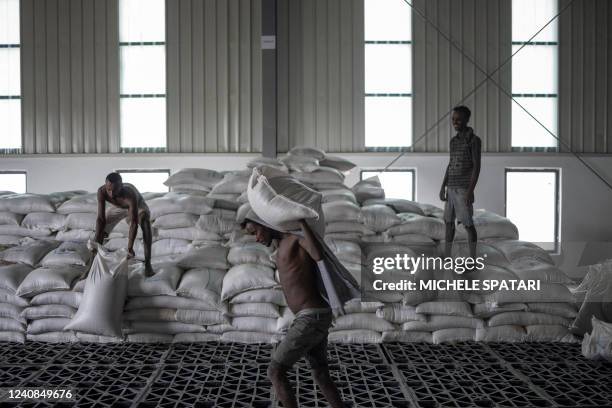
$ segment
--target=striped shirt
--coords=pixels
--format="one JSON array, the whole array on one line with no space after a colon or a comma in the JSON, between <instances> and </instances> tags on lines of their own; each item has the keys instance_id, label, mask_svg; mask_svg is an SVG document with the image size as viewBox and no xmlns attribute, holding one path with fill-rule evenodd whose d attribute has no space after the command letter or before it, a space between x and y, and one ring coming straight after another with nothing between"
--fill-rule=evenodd
<instances>
[{"instance_id":1,"label":"striped shirt","mask_svg":"<svg viewBox=\"0 0 612 408\"><path fill-rule=\"evenodd\" d=\"M468 127L465 131L457 133L450 141L450 160L448 168L448 175L447 186L453 188L463 188L468 189L471 181L475 160L480 160L481 146L481 139L473 133L473 129Z\"/></svg>"}]
</instances>

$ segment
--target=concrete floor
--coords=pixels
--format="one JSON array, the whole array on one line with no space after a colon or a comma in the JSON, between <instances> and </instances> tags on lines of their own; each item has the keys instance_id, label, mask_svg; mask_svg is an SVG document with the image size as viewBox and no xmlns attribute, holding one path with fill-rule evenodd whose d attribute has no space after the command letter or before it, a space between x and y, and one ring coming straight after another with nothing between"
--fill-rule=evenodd
<instances>
[{"instance_id":1,"label":"concrete floor","mask_svg":"<svg viewBox=\"0 0 612 408\"><path fill-rule=\"evenodd\" d=\"M508 344L463 343L455 345L403 344L364 345L330 345L328 354L333 376L347 404L352 407L458 407L612 407L612 365L585 360L580 353L580 345L552 343ZM151 407L277 407L277 403L265 373L273 347L266 345L249 345L232 343L152 344L129 344L115 345L83 344L63 345L28 343L24 345L2 344L0 348L0 387L71 387L77 396L75 401L63 403L45 403L0 404L6 406ZM325 407L325 402L315 387L306 363L299 363L291 375L301 407Z\"/></svg>"}]
</instances>

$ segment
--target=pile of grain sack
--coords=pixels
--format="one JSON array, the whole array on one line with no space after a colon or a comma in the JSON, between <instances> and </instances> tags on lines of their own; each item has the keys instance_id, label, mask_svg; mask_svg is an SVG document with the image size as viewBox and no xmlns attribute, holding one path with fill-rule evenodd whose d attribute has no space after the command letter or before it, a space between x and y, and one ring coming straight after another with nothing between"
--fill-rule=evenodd
<instances>
[{"instance_id":1,"label":"pile of grain sack","mask_svg":"<svg viewBox=\"0 0 612 408\"><path fill-rule=\"evenodd\" d=\"M281 159L258 158L250 162L246 170L223 172L205 169L182 169L166 181L171 193L143 195L151 211L154 240L152 249L155 277L145 279L142 262L128 261L123 314L118 320L120 336L68 329L83 300L86 281L75 282L92 256L85 243L94 236L97 204L95 195L80 191L43 195L0 195L0 245L10 246L0 254L0 341L95 342L190 342L205 341L278 342L294 318L280 289L273 249L257 243L239 227L250 208L246 192L253 167L268 166L288 173L321 194L326 243L355 278L360 281L363 267L371 269L373 258L403 253L428 256L441 254L445 230L441 209L432 205L396 199L387 199L377 177L359 182L350 189L344 182L345 174L355 166L348 161L311 148L297 148ZM328 337L331 342L375 342L532 341L576 341L568 330L579 309L568 287L572 283L543 249L518 239L518 229L507 219L480 209L474 216L480 242L477 255L487 257L485 270L476 273L478 279L542 279L542 291L482 293L420 291L381 293L367 299L354 299L345 305L346 314L336 319ZM109 234L104 246L108 251L122 251L127 245L128 224L122 220ZM465 230L458 227L454 256L468 256ZM140 232L135 247L137 260L144 258ZM450 279L449 272L434 271L429 278Z\"/></svg>"}]
</instances>

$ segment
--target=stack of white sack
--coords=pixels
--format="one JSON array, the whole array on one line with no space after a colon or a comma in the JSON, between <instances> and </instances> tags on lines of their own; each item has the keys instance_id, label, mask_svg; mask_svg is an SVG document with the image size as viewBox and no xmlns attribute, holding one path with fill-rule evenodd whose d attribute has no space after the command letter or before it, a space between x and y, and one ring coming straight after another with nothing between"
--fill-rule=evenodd
<instances>
[{"instance_id":1,"label":"stack of white sack","mask_svg":"<svg viewBox=\"0 0 612 408\"><path fill-rule=\"evenodd\" d=\"M356 166L349 161L340 157L327 155L324 151L315 148L303 147L295 147L290 150L286 156L280 159L290 173L301 182L318 191L331 190L346 190L344 182L345 174ZM354 195L347 195L349 200L354 199ZM329 194L338 196L338 192Z\"/></svg>"},{"instance_id":2,"label":"stack of white sack","mask_svg":"<svg viewBox=\"0 0 612 408\"><path fill-rule=\"evenodd\" d=\"M23 343L25 339L26 320L21 316L22 310L30 304L27 299L17 296L17 290L21 283L32 270L32 267L22 264L0 266L0 341L5 342L12 342Z\"/></svg>"},{"instance_id":3,"label":"stack of white sack","mask_svg":"<svg viewBox=\"0 0 612 408\"><path fill-rule=\"evenodd\" d=\"M242 194L246 192L248 181L252 171L249 168L244 170L231 171L221 172L223 178L213 186L207 196L212 199L225 201L228 202L217 206L219 208L226 208L229 203L234 203L230 209L237 209L237 203ZM245 203L245 195L240 200Z\"/></svg>"},{"instance_id":4,"label":"stack of white sack","mask_svg":"<svg viewBox=\"0 0 612 408\"><path fill-rule=\"evenodd\" d=\"M221 300L228 303L228 312L231 317L231 324L226 327L219 327L223 332L220 340L229 342L234 341L250 343L274 343L280 339L280 334L290 323L292 319L286 305L285 297L280 289L275 272L276 265L272 257L272 249L256 242L232 243L228 255L228 260L232 267L224 277L222 287Z\"/></svg>"},{"instance_id":5,"label":"stack of white sack","mask_svg":"<svg viewBox=\"0 0 612 408\"><path fill-rule=\"evenodd\" d=\"M56 209L65 201L85 193L81 191L56 192L48 195L30 194L9 194L0 196L0 245L18 245L23 237L27 237L39 239L53 239L54 234L64 228L66 216L56 213Z\"/></svg>"},{"instance_id":6,"label":"stack of white sack","mask_svg":"<svg viewBox=\"0 0 612 408\"><path fill-rule=\"evenodd\" d=\"M195 168L184 168L172 174L164 183L167 186L174 192L180 192L203 195L209 193L215 184L222 180L223 176L222 174L214 170Z\"/></svg>"},{"instance_id":7,"label":"stack of white sack","mask_svg":"<svg viewBox=\"0 0 612 408\"><path fill-rule=\"evenodd\" d=\"M23 311L21 315L27 322L27 339L33 341L39 341L59 343L79 341L74 333L64 328L75 314L82 298L81 294L72 290L73 283L83 272L89 256L89 251L80 244L67 242L49 253L42 259L40 267L31 271L22 281L16 291L16 295L28 300L28 305Z\"/></svg>"}]
</instances>

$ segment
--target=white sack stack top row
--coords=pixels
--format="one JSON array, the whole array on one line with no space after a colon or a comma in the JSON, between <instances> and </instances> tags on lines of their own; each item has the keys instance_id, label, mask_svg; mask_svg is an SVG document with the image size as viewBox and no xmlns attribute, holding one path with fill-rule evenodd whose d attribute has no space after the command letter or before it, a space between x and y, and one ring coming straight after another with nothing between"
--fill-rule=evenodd
<instances>
[{"instance_id":1,"label":"white sack stack top row","mask_svg":"<svg viewBox=\"0 0 612 408\"><path fill-rule=\"evenodd\" d=\"M151 213L154 238L152 249L155 277L144 279L142 263L133 261L128 264L127 296L120 321L122 336L116 337L64 329L76 313L83 298L85 281L74 282L91 259L85 242L94 236L97 206L96 195L80 191L42 195L0 195L0 245L11 246L0 254L4 266L0 266L0 341L97 342L185 342L208 341L277 342L293 320L280 287L272 249L257 243L239 228L249 208L246 192L252 168L264 165L289 173L306 185L321 193L326 242L352 275L360 282L363 267L371 268L372 258L405 253L415 256L440 255L445 232L442 210L432 205L397 199L387 199L377 177L365 180L350 188L344 184L345 173L354 168L354 164L316 149L297 148L281 159L259 158L250 162L245 170L222 172L205 169L184 169L170 176L166 183L172 192L143 194ZM328 337L333 342L366 342L401 341L407 342L500 341L576 341L568 329L579 312L568 286L571 282L545 251L532 244L518 240L518 230L507 218L479 209L474 217L479 239L479 256L487 255L487 267L473 276L479 279L542 279L542 291L484 293L420 291L383 293L376 299L350 301L345 307L347 314L336 319ZM109 234L104 246L112 252L127 247L128 224L122 220ZM453 256L468 256L465 230L458 226ZM447 271L428 271L428 278L452 278ZM136 258L143 259L142 243L138 238L135 245ZM406 274L407 280L420 277Z\"/></svg>"}]
</instances>

